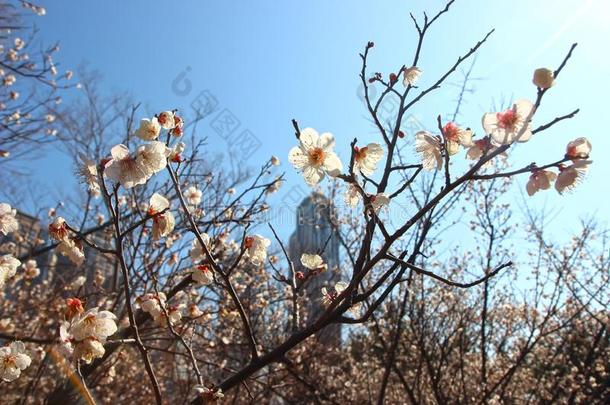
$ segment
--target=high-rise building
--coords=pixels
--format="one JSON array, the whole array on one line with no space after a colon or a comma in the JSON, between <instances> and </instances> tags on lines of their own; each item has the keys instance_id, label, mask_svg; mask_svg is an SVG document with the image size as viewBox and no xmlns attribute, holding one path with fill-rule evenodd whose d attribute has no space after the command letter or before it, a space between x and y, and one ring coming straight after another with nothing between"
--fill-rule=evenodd
<instances>
[{"instance_id":1,"label":"high-rise building","mask_svg":"<svg viewBox=\"0 0 610 405\"><path fill-rule=\"evenodd\" d=\"M311 322L318 318L326 310L322 301L321 287L332 287L340 278L339 241L331 222L334 217L331 201L321 194L313 193L301 202L296 212L297 220L296 228L289 241L289 255L297 271L306 271L301 266L300 258L303 253L319 254L327 265L327 271L320 273L308 281L305 295L308 299L303 316L305 322ZM318 333L317 338L321 343L338 345L341 340L341 326L333 323Z\"/></svg>"}]
</instances>

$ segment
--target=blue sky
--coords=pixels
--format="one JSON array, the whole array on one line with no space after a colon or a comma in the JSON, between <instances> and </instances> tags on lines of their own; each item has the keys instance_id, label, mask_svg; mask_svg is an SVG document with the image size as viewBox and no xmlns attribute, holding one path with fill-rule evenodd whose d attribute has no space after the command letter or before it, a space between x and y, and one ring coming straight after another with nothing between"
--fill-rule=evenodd
<instances>
[{"instance_id":1,"label":"blue sky","mask_svg":"<svg viewBox=\"0 0 610 405\"><path fill-rule=\"evenodd\" d=\"M444 6L444 1L328 1L290 2L268 1L196 1L170 2L138 1L122 2L41 1L48 15L35 21L45 41L59 40L61 48L58 58L64 68L74 68L83 63L103 73L105 89L130 92L150 113L170 108L186 110L203 90L216 97L220 110L228 109L239 121L238 134L247 129L262 144L246 161L254 166L273 155L280 156L288 176L287 189L296 184L307 187L286 161L286 155L295 142L290 120L295 117L302 125L334 133L340 156L347 161L350 140L357 136L361 142L381 141L366 119L364 107L357 95L360 66L359 53L370 39L376 44L369 63L369 70L387 73L412 59L416 37L408 12L421 17L423 9L432 14ZM557 230L570 233L580 216L595 214L604 223L610 218L603 196L607 195L610 169L601 153L610 147L610 140L602 129L605 122L610 62L606 47L610 29L605 19L610 13L610 3L605 0L524 1L495 2L475 0L459 0L429 33L419 65L425 71L419 85L428 86L491 28L497 29L478 55L473 75L479 78L457 122L480 131L480 119L493 103L512 98L535 98L535 89L530 80L535 67L556 67L574 41L580 45L556 84L548 93L533 125L540 124L580 107L578 118L561 124L515 150L511 159L516 163L548 163L562 157L567 141L585 135L593 144L593 166L586 181L571 195L559 196L553 191L538 194L528 202L534 207L561 207ZM436 115L451 112L457 88L445 85L412 112L425 124L433 126ZM65 170L72 171L69 161L51 150L46 158L36 164L36 171L49 187L66 187ZM212 150L223 150L227 145L208 123L201 127L201 135L209 138ZM181 72L190 84L190 91L176 92L174 83ZM527 176L518 179L516 187L523 189ZM515 188L515 201L521 198ZM459 73L450 82L459 81Z\"/></svg>"}]
</instances>

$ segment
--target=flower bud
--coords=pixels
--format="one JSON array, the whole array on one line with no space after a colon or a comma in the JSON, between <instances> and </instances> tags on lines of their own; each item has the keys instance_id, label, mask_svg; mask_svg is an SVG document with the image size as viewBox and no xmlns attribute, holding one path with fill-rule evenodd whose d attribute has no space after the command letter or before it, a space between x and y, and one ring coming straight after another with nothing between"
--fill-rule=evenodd
<instances>
[{"instance_id":1,"label":"flower bud","mask_svg":"<svg viewBox=\"0 0 610 405\"><path fill-rule=\"evenodd\" d=\"M535 70L533 78L533 83L538 87L543 89L547 89L553 86L554 82L554 73L552 70L545 68L539 68Z\"/></svg>"}]
</instances>

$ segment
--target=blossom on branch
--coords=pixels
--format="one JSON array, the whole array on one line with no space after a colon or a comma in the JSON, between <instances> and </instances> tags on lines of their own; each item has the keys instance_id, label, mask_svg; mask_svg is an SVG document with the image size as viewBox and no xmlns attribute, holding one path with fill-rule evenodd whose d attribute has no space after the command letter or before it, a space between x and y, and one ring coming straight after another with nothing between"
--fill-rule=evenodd
<instances>
[{"instance_id":1,"label":"blossom on branch","mask_svg":"<svg viewBox=\"0 0 610 405\"><path fill-rule=\"evenodd\" d=\"M575 161L581 159L588 159L590 153L592 149L591 143L584 137L580 137L570 142L569 142L566 148L566 152L565 157L570 160Z\"/></svg>"},{"instance_id":2,"label":"blossom on branch","mask_svg":"<svg viewBox=\"0 0 610 405\"><path fill-rule=\"evenodd\" d=\"M410 85L410 86L414 86L416 84L423 72L418 67L414 66L404 70L403 77L403 85L406 87Z\"/></svg>"},{"instance_id":3,"label":"blossom on branch","mask_svg":"<svg viewBox=\"0 0 610 405\"><path fill-rule=\"evenodd\" d=\"M459 147L462 146L468 148L473 145L472 140L472 132L470 128L464 129L460 128L453 122L448 122L443 128L442 132L447 144L447 151L449 155L453 155L459 152Z\"/></svg>"},{"instance_id":4,"label":"blossom on branch","mask_svg":"<svg viewBox=\"0 0 610 405\"><path fill-rule=\"evenodd\" d=\"M321 256L317 254L309 254L305 253L301 255L300 261L302 265L306 268L312 271L319 272L327 270L327 264L325 264Z\"/></svg>"},{"instance_id":5,"label":"blossom on branch","mask_svg":"<svg viewBox=\"0 0 610 405\"><path fill-rule=\"evenodd\" d=\"M270 245L270 240L259 235L252 235L250 236L246 236L244 242L244 249L245 247L244 257L250 260L251 263L258 266L263 264L267 257L267 249Z\"/></svg>"},{"instance_id":6,"label":"blossom on branch","mask_svg":"<svg viewBox=\"0 0 610 405\"><path fill-rule=\"evenodd\" d=\"M486 134L490 135L495 144L502 145L508 145L514 142L526 142L531 138L532 134L530 121L534 112L534 105L528 100L521 99L516 101L510 108L502 112L490 113L483 114L482 124Z\"/></svg>"},{"instance_id":7,"label":"blossom on branch","mask_svg":"<svg viewBox=\"0 0 610 405\"><path fill-rule=\"evenodd\" d=\"M9 204L5 203L0 203L0 233L6 236L10 233L17 231L19 227L19 224L16 218L16 209L12 208Z\"/></svg>"},{"instance_id":8,"label":"blossom on branch","mask_svg":"<svg viewBox=\"0 0 610 405\"><path fill-rule=\"evenodd\" d=\"M21 372L30 366L31 360L25 349L25 345L20 341L13 341L10 345L0 348L0 379L5 382L10 382L15 380L20 377Z\"/></svg>"},{"instance_id":9,"label":"blossom on branch","mask_svg":"<svg viewBox=\"0 0 610 405\"><path fill-rule=\"evenodd\" d=\"M420 131L415 134L415 151L421 155L423 168L426 170L442 169L443 161L441 151L441 144L439 139L426 131Z\"/></svg>"},{"instance_id":10,"label":"blossom on branch","mask_svg":"<svg viewBox=\"0 0 610 405\"><path fill-rule=\"evenodd\" d=\"M168 235L173 231L175 224L175 219L173 214L169 210L170 204L168 200L158 193L154 193L150 200L148 211L149 215L153 216L153 223L152 232L153 240L157 240Z\"/></svg>"},{"instance_id":11,"label":"blossom on branch","mask_svg":"<svg viewBox=\"0 0 610 405\"><path fill-rule=\"evenodd\" d=\"M331 133L324 133L320 136L314 128L305 128L300 132L299 145L291 149L288 156L289 161L297 170L301 171L307 184L311 186L315 185L322 181L326 174L334 178L342 172L342 164L338 157L333 151L335 142Z\"/></svg>"},{"instance_id":12,"label":"blossom on branch","mask_svg":"<svg viewBox=\"0 0 610 405\"><path fill-rule=\"evenodd\" d=\"M0 288L3 288L6 281L10 278L15 276L17 268L21 265L21 262L10 254L5 254L7 255L0 256Z\"/></svg>"},{"instance_id":13,"label":"blossom on branch","mask_svg":"<svg viewBox=\"0 0 610 405\"><path fill-rule=\"evenodd\" d=\"M537 191L542 190L546 190L550 188L552 182L558 177L554 172L546 170L534 170L531 175L526 185L526 190L529 196L533 196Z\"/></svg>"},{"instance_id":14,"label":"blossom on branch","mask_svg":"<svg viewBox=\"0 0 610 405\"><path fill-rule=\"evenodd\" d=\"M141 139L147 141L152 141L158 138L161 130L161 126L157 118L153 117L152 119L142 119L140 122L140 126L136 132L136 136Z\"/></svg>"},{"instance_id":15,"label":"blossom on branch","mask_svg":"<svg viewBox=\"0 0 610 405\"><path fill-rule=\"evenodd\" d=\"M198 285L203 286L211 284L214 280L213 276L212 271L208 265L202 264L203 265L198 265L194 267L191 271L191 276Z\"/></svg>"},{"instance_id":16,"label":"blossom on branch","mask_svg":"<svg viewBox=\"0 0 610 405\"><path fill-rule=\"evenodd\" d=\"M361 148L354 146L354 165L353 170L355 175L361 173L364 175L369 176L373 174L377 167L377 163L381 160L384 155L384 150L378 143L370 143L366 146Z\"/></svg>"},{"instance_id":17,"label":"blossom on branch","mask_svg":"<svg viewBox=\"0 0 610 405\"><path fill-rule=\"evenodd\" d=\"M589 165L593 161L585 160L576 160L574 163L568 166L563 165L559 165L559 170L560 172L555 182L555 188L561 195L566 191L571 191L580 183L586 174Z\"/></svg>"}]
</instances>

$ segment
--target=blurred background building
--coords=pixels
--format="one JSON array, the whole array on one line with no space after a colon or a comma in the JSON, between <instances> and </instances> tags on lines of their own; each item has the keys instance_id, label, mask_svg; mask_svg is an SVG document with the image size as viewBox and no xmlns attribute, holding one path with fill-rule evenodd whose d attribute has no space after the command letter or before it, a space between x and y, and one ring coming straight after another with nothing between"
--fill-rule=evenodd
<instances>
[{"instance_id":1,"label":"blurred background building","mask_svg":"<svg viewBox=\"0 0 610 405\"><path fill-rule=\"evenodd\" d=\"M308 272L301 264L300 258L303 253L319 254L327 265L327 271L321 273L309 280L304 296L309 297L301 318L307 323L311 322L319 317L325 310L322 300L321 287L331 287L340 280L339 261L339 240L331 224L334 217L331 201L321 194L313 193L301 202L297 209L297 222L296 228L289 240L289 255L295 267L295 271ZM322 343L329 345L339 345L341 341L341 324L332 324L325 328L317 334L317 339Z\"/></svg>"}]
</instances>

